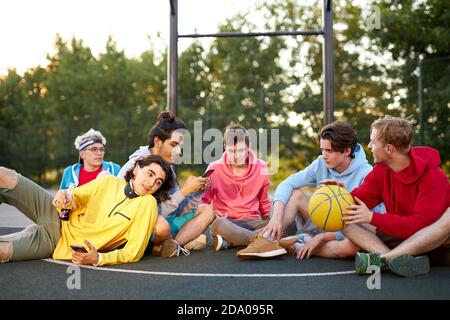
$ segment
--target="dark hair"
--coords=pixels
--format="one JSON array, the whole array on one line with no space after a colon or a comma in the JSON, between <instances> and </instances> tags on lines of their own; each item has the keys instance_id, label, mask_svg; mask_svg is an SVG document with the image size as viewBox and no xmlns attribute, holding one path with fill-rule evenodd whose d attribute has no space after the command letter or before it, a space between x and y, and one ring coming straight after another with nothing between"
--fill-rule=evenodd
<instances>
[{"instance_id":1,"label":"dark hair","mask_svg":"<svg viewBox=\"0 0 450 320\"><path fill-rule=\"evenodd\" d=\"M187 129L186 124L181 120L175 117L172 113L166 111L159 114L157 123L150 129L148 136L148 147L153 149L154 145L154 138L157 137L163 142L171 137L172 132L178 129Z\"/></svg>"},{"instance_id":2,"label":"dark hair","mask_svg":"<svg viewBox=\"0 0 450 320\"><path fill-rule=\"evenodd\" d=\"M232 141L234 146L236 144L239 142L245 141L245 142L248 148L249 144L249 134L247 130L241 125L240 124L236 124L232 122L226 128L224 135L224 145L231 144Z\"/></svg>"},{"instance_id":3,"label":"dark hair","mask_svg":"<svg viewBox=\"0 0 450 320\"><path fill-rule=\"evenodd\" d=\"M163 158L157 155L150 155L144 158L139 158L135 163L134 167L126 172L125 176L125 180L128 182L134 178L134 174L133 172L137 165L141 168L143 168L153 163L157 164L162 168L166 175L166 177L163 183L159 189L152 195L157 199L158 203L170 199L169 192L175 185L175 181L172 169L168 163L163 160Z\"/></svg>"},{"instance_id":4,"label":"dark hair","mask_svg":"<svg viewBox=\"0 0 450 320\"><path fill-rule=\"evenodd\" d=\"M345 122L341 121L336 121L330 124L329 124L322 128L318 135L318 141L323 140L329 140L331 143L332 150L336 152L344 152L346 148L351 148L350 158L354 158L354 152L356 148L358 142L356 133L351 125Z\"/></svg>"}]
</instances>

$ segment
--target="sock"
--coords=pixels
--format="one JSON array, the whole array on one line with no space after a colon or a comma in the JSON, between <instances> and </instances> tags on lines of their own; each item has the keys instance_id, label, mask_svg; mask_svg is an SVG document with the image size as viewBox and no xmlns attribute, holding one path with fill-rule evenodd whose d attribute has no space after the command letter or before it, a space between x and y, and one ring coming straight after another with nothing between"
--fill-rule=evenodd
<instances>
[{"instance_id":1,"label":"sock","mask_svg":"<svg viewBox=\"0 0 450 320\"><path fill-rule=\"evenodd\" d=\"M305 244L300 242L296 242L295 244L294 242L294 251L296 255L300 249L303 248Z\"/></svg>"}]
</instances>

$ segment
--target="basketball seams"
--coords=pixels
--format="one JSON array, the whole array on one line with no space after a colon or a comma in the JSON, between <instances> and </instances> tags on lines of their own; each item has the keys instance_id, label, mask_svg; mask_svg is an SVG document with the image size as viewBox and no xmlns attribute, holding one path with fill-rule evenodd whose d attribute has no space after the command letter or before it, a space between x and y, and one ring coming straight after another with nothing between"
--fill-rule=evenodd
<instances>
[{"instance_id":1,"label":"basketball seams","mask_svg":"<svg viewBox=\"0 0 450 320\"><path fill-rule=\"evenodd\" d=\"M314 213L317 213L316 209L323 205L325 201L329 201L329 205L327 214L324 223L322 219L319 223L324 225L318 227L325 230L330 216L333 211L333 199L337 202L340 211L339 213L341 217L341 231L346 223L342 220L343 216L343 207L344 203L341 205L340 201L344 201L348 205L352 204L344 197L352 195L345 189L340 186L336 186L337 190L327 185L324 185L326 191L324 192L317 192L313 196L322 195L327 199L322 200L311 210L310 214L311 220ZM325 192L332 192L332 196L331 194Z\"/></svg>"},{"instance_id":2,"label":"basketball seams","mask_svg":"<svg viewBox=\"0 0 450 320\"><path fill-rule=\"evenodd\" d=\"M328 198L323 200L318 204L317 204L315 208L309 213L309 214L311 218L315 210L319 207L326 201L332 200L331 199L331 198L328 194L319 192L320 193L315 193L315 195L320 195L320 194L325 196Z\"/></svg>"}]
</instances>

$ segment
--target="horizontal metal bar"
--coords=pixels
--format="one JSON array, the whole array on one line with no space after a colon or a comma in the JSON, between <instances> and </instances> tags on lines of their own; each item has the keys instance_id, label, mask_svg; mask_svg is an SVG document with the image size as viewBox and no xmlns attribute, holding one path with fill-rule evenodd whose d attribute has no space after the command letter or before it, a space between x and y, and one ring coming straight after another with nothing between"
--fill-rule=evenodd
<instances>
[{"instance_id":1,"label":"horizontal metal bar","mask_svg":"<svg viewBox=\"0 0 450 320\"><path fill-rule=\"evenodd\" d=\"M325 31L321 30L301 30L299 31L286 31L264 32L252 32L248 33L236 32L225 32L210 34L179 34L177 38L190 38L211 37L243 37L266 36L292 36L301 35L305 36L314 35L323 35Z\"/></svg>"}]
</instances>

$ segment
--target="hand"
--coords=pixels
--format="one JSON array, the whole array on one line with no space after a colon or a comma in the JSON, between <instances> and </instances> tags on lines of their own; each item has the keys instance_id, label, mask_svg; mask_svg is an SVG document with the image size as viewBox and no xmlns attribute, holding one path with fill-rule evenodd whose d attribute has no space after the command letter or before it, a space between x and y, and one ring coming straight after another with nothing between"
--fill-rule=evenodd
<instances>
[{"instance_id":1,"label":"hand","mask_svg":"<svg viewBox=\"0 0 450 320\"><path fill-rule=\"evenodd\" d=\"M279 241L282 236L283 228L283 217L284 205L277 201L274 204L274 210L271 218L269 222L265 228L261 232L265 238L270 238L268 239Z\"/></svg>"},{"instance_id":2,"label":"hand","mask_svg":"<svg viewBox=\"0 0 450 320\"><path fill-rule=\"evenodd\" d=\"M337 185L342 187L345 188L344 182L330 179L326 180L323 180L319 182L319 184L326 185Z\"/></svg>"},{"instance_id":3,"label":"hand","mask_svg":"<svg viewBox=\"0 0 450 320\"><path fill-rule=\"evenodd\" d=\"M204 186L208 178L197 177L193 176L189 176L189 177L184 185L180 190L185 196L191 193L200 191Z\"/></svg>"},{"instance_id":4,"label":"hand","mask_svg":"<svg viewBox=\"0 0 450 320\"><path fill-rule=\"evenodd\" d=\"M322 245L323 241L322 234L319 234L314 237L308 242L298 251L296 255L297 259L305 259L303 258L309 259L316 249Z\"/></svg>"},{"instance_id":5,"label":"hand","mask_svg":"<svg viewBox=\"0 0 450 320\"><path fill-rule=\"evenodd\" d=\"M203 193L206 190L211 186L211 179L208 177L204 185L199 191Z\"/></svg>"},{"instance_id":6,"label":"hand","mask_svg":"<svg viewBox=\"0 0 450 320\"><path fill-rule=\"evenodd\" d=\"M84 242L88 247L89 248L88 253L84 253L75 251L76 250L71 249L72 258L72 262L76 264L83 265L95 265L98 263L99 259L99 255L96 249L88 240L84 240Z\"/></svg>"},{"instance_id":7,"label":"hand","mask_svg":"<svg viewBox=\"0 0 450 320\"><path fill-rule=\"evenodd\" d=\"M344 221L346 225L355 224L367 223L371 224L373 214L364 203L359 198L355 197L355 199L358 204L347 206L348 211L344 212L344 216L342 220Z\"/></svg>"},{"instance_id":8,"label":"hand","mask_svg":"<svg viewBox=\"0 0 450 320\"><path fill-rule=\"evenodd\" d=\"M67 190L61 189L62 190L58 190L54 197L52 201L53 206L56 208L62 208L60 209L69 208L70 203L66 198L66 196Z\"/></svg>"}]
</instances>

